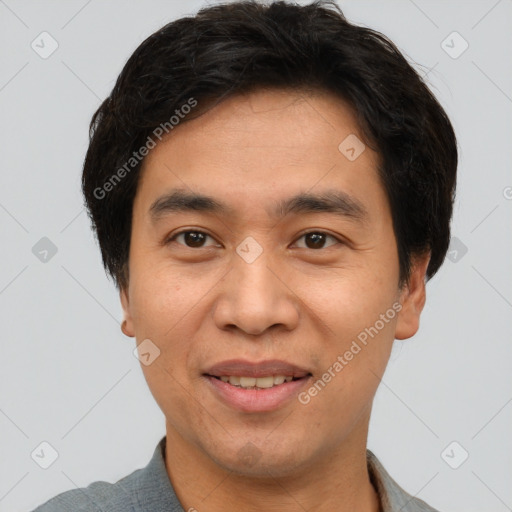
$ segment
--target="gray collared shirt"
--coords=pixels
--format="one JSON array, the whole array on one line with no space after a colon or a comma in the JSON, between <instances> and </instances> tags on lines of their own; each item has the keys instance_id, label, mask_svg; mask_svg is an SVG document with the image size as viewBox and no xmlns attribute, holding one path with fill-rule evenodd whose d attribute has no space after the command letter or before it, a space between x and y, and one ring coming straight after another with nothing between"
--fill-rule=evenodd
<instances>
[{"instance_id":1,"label":"gray collared shirt","mask_svg":"<svg viewBox=\"0 0 512 512\"><path fill-rule=\"evenodd\" d=\"M85 488L71 490L62 493L37 508L32 512L185 512L177 498L167 474L164 460L166 437L164 436L159 442L150 461L146 467L137 470L113 484L101 481L94 482ZM377 458L371 451L367 449L367 460L370 476L373 484L376 488L381 502L382 512L438 512L423 501L408 494L390 477Z\"/></svg>"}]
</instances>

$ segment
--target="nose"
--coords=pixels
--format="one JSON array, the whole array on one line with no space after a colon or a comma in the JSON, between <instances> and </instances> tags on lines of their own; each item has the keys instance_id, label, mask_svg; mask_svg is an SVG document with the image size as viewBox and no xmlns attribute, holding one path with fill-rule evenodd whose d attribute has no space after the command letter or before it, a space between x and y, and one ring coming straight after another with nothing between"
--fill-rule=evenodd
<instances>
[{"instance_id":1,"label":"nose","mask_svg":"<svg viewBox=\"0 0 512 512\"><path fill-rule=\"evenodd\" d=\"M249 263L240 258L236 257L232 270L228 272L220 287L220 291L214 306L213 318L217 328L224 330L240 330L247 334L255 336L263 334L267 329L279 327L286 330L293 330L299 322L299 299L293 292L293 284L283 281L283 275L274 262L269 262L264 252L256 261Z\"/></svg>"}]
</instances>

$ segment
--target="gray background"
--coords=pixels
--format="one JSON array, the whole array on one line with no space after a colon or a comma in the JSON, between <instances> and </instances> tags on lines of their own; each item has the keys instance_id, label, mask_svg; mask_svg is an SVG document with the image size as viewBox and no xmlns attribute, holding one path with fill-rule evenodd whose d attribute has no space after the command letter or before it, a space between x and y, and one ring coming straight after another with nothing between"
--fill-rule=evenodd
<instances>
[{"instance_id":1,"label":"gray background","mask_svg":"<svg viewBox=\"0 0 512 512\"><path fill-rule=\"evenodd\" d=\"M120 333L121 310L116 290L104 273L79 191L81 167L88 140L88 122L102 99L108 95L123 64L143 39L172 19L195 12L205 1L38 1L0 0L0 94L1 122L0 229L2 243L0 274L1 354L0 389L0 511L27 511L58 493L99 480L114 481L147 463L157 442L165 434L164 417L152 399L133 351L136 342ZM413 339L395 344L391 361L375 400L369 445L401 486L445 512L512 511L512 413L511 346L512 177L510 172L512 129L512 0L452 1L355 1L339 2L349 20L381 31L393 40L428 81L453 122L460 144L460 164L450 257L426 289L428 297L420 331ZM48 469L42 469L30 456L43 440L49 442L60 456ZM30 45L45 30L58 42L58 49L44 60ZM49 238L58 253L35 257ZM470 46L454 59L463 47L463 40L447 36L456 30ZM469 458L455 470L462 460L465 449Z\"/></svg>"}]
</instances>

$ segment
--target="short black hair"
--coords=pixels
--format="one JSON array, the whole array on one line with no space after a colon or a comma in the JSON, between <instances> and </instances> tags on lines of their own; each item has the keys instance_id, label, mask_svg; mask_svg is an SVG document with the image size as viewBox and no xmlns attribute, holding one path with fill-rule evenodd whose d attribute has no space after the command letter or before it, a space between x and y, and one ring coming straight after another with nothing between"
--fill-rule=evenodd
<instances>
[{"instance_id":1,"label":"short black hair","mask_svg":"<svg viewBox=\"0 0 512 512\"><path fill-rule=\"evenodd\" d=\"M142 42L125 64L111 93L94 114L90 126L90 142L83 167L82 186L86 207L100 246L104 267L119 289L127 287L133 204L142 162L139 150L163 127L167 133L173 126L172 117L185 112L184 105L199 105L184 121L192 119L209 105L217 104L227 97L263 88L275 88L333 93L354 109L365 144L377 151L381 161L378 171L389 201L397 244L401 285L409 280L413 255L432 253L426 275L429 280L441 266L449 246L458 154L456 137L447 115L424 81L393 43L379 32L349 23L335 1L316 1L306 6L277 0L269 5L250 0L207 6L196 14L169 23Z\"/></svg>"}]
</instances>

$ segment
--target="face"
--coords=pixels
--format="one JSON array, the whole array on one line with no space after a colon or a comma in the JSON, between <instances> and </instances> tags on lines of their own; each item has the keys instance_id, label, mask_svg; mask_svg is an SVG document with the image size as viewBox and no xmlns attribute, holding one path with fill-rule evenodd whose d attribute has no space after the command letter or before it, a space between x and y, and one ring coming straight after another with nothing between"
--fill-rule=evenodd
<instances>
[{"instance_id":1,"label":"face","mask_svg":"<svg viewBox=\"0 0 512 512\"><path fill-rule=\"evenodd\" d=\"M181 123L146 156L133 208L128 287L120 293L127 324L123 332L136 338L151 363L141 365L150 390L165 415L168 438L228 470L249 475L263 475L269 467L274 475L285 475L365 444L371 404L395 339L414 335L424 300L424 275L428 258L415 265L409 285L399 289L399 263L389 204L377 173L378 155L360 143L363 139L352 111L339 99L328 94L303 95L282 90L256 92L226 100L198 118Z\"/></svg>"}]
</instances>

